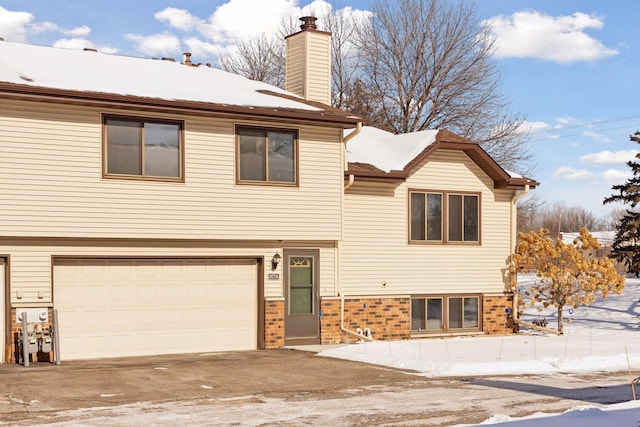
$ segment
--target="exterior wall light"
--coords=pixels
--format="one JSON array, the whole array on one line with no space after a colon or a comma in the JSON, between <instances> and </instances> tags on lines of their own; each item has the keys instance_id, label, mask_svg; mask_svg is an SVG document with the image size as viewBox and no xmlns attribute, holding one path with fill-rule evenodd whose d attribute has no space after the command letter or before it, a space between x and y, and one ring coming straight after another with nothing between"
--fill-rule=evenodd
<instances>
[{"instance_id":1,"label":"exterior wall light","mask_svg":"<svg viewBox=\"0 0 640 427\"><path fill-rule=\"evenodd\" d=\"M280 255L277 250L271 261L273 271L274 270L276 269L281 260L281 255Z\"/></svg>"}]
</instances>

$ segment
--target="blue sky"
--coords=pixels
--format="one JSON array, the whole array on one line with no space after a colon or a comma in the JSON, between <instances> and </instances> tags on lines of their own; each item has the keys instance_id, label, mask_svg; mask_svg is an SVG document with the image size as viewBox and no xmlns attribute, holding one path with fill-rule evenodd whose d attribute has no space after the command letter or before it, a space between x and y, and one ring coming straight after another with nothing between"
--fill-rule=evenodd
<instances>
[{"instance_id":1,"label":"blue sky","mask_svg":"<svg viewBox=\"0 0 640 427\"><path fill-rule=\"evenodd\" d=\"M535 193L545 203L563 202L567 205L587 208L598 216L606 216L619 205L602 205L602 200L611 193L611 185L625 182L630 173L625 163L640 150L640 145L629 142L629 135L640 129L640 77L640 29L637 25L640 8L639 0L476 0L479 19L491 25L498 41L495 57L502 74L504 94L510 99L512 111L524 114L531 132L530 141L538 166L532 177L542 183ZM214 62L216 54L232 45L236 38L249 38L278 26L283 15L298 17L312 7L348 8L351 13L362 14L369 8L366 0L309 1L305 0L114 0L107 1L82 0L0 0L0 34L5 40L69 48L94 47L103 52L149 57L170 56L178 59L183 51L192 51L194 62Z\"/></svg>"}]
</instances>

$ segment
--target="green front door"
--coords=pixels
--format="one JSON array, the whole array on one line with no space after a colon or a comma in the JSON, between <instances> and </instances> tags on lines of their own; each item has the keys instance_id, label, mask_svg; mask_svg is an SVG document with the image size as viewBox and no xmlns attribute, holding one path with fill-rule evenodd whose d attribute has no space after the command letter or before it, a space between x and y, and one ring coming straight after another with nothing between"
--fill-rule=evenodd
<instances>
[{"instance_id":1,"label":"green front door","mask_svg":"<svg viewBox=\"0 0 640 427\"><path fill-rule=\"evenodd\" d=\"M285 286L285 345L319 343L318 288L318 266L319 250L292 250L284 249L285 274L284 278Z\"/></svg>"}]
</instances>

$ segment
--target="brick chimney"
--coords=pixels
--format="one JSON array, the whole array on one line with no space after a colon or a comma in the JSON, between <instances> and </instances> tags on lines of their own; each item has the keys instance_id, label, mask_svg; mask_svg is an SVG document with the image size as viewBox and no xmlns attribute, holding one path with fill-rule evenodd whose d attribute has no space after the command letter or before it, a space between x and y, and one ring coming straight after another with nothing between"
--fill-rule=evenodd
<instances>
[{"instance_id":1,"label":"brick chimney","mask_svg":"<svg viewBox=\"0 0 640 427\"><path fill-rule=\"evenodd\" d=\"M286 60L285 89L298 95L308 100L321 102L327 105L331 105L331 33L317 30L316 22L317 18L310 16L299 18L302 22L300 31L286 37Z\"/></svg>"}]
</instances>

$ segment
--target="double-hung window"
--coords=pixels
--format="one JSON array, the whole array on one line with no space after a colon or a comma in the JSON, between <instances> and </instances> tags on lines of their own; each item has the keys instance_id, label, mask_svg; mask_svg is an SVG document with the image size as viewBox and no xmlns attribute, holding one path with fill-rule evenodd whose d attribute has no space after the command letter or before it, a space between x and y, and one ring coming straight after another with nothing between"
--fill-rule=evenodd
<instances>
[{"instance_id":1,"label":"double-hung window","mask_svg":"<svg viewBox=\"0 0 640 427\"><path fill-rule=\"evenodd\" d=\"M147 179L174 180L179 181L183 179L183 122L157 119L134 118L118 116L103 116L104 158L104 175L108 177L140 178Z\"/></svg>"},{"instance_id":2,"label":"double-hung window","mask_svg":"<svg viewBox=\"0 0 640 427\"><path fill-rule=\"evenodd\" d=\"M255 128L237 126L236 130L237 138L237 166L236 171L238 183L256 183L286 185L296 185L298 177L297 167L298 161L298 136L297 131L291 130Z\"/></svg>"},{"instance_id":3,"label":"double-hung window","mask_svg":"<svg viewBox=\"0 0 640 427\"><path fill-rule=\"evenodd\" d=\"M410 207L409 236L412 243L428 242L435 243L478 243L480 234L480 224L479 220L480 198L479 194L454 193L450 192L411 190L409 199Z\"/></svg>"}]
</instances>

